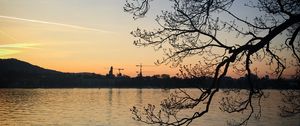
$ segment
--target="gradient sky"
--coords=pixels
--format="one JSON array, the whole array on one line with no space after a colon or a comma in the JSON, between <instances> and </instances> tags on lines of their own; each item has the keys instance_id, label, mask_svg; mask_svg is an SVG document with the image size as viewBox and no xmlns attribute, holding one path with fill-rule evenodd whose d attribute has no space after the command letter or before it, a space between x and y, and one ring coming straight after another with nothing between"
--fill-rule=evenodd
<instances>
[{"instance_id":1,"label":"gradient sky","mask_svg":"<svg viewBox=\"0 0 300 126\"><path fill-rule=\"evenodd\" d=\"M158 26L154 20L156 15L162 10L168 9L170 3L166 0L164 1L158 0L153 2L150 11L145 18L134 20L131 15L123 11L125 0L0 0L0 58L15 58L29 62L42 67L67 72L93 72L102 74L106 74L111 66L118 68L124 68L123 74L132 76L136 76L136 71L138 71L136 64L154 65L155 60L163 58L162 52L156 52L150 47L145 48L141 47L137 47L132 44L134 39L129 33L137 27L151 29ZM144 75L162 74L165 73L174 75L178 72L178 68L171 68L165 65L158 66L144 67ZM248 11L243 8L243 12L239 15L253 15L258 12L252 11ZM194 58L186 59L186 63L194 63L200 59ZM242 10L239 6L236 10ZM225 39L230 40L230 38Z\"/></svg>"},{"instance_id":2,"label":"gradient sky","mask_svg":"<svg viewBox=\"0 0 300 126\"><path fill-rule=\"evenodd\" d=\"M43 67L66 72L93 72L102 74L106 74L110 66L125 68L124 74L135 76L138 69L135 65L140 63L149 65L153 65L156 60L162 57L162 53L156 52L151 48L144 48L133 46L133 38L129 33L138 26L145 26L150 28L154 24L153 19L154 15L150 15L147 18L134 21L132 15L123 12L124 1L116 0L25 0L0 0L0 58L15 58L29 62ZM167 66L152 67L144 67L144 74L149 75L167 73L174 75L178 69L171 69Z\"/></svg>"}]
</instances>

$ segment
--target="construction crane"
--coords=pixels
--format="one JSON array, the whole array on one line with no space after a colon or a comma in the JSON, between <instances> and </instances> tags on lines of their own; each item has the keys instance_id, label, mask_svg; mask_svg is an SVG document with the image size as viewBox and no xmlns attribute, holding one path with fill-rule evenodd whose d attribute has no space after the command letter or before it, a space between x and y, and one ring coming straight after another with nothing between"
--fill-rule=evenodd
<instances>
[{"instance_id":1,"label":"construction crane","mask_svg":"<svg viewBox=\"0 0 300 126\"><path fill-rule=\"evenodd\" d=\"M121 76L122 76L121 70L124 70L124 68L117 68L117 69L119 73L116 75L120 77Z\"/></svg>"},{"instance_id":2,"label":"construction crane","mask_svg":"<svg viewBox=\"0 0 300 126\"><path fill-rule=\"evenodd\" d=\"M105 69L109 69L109 73L106 75L112 77L114 76L113 71L113 69L119 70L118 71L118 73L116 74L118 77L122 76L122 75L121 71L125 69L123 68L114 68L112 67L114 66L109 67L111 68L105 67Z\"/></svg>"},{"instance_id":3,"label":"construction crane","mask_svg":"<svg viewBox=\"0 0 300 126\"><path fill-rule=\"evenodd\" d=\"M153 67L155 65L144 65L141 63L135 66L138 67L139 67L139 72L136 73L138 73L137 77L143 77L143 75L142 68L145 67Z\"/></svg>"}]
</instances>

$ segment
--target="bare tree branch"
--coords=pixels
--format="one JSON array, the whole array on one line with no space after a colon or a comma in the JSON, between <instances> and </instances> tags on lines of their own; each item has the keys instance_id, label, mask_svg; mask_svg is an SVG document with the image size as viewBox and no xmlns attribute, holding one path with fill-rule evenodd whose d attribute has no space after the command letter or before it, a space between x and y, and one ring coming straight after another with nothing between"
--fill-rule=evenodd
<instances>
[{"instance_id":1,"label":"bare tree branch","mask_svg":"<svg viewBox=\"0 0 300 126\"><path fill-rule=\"evenodd\" d=\"M283 74L287 67L294 67L296 65L286 64L286 59L292 60L296 59L299 65L300 63L299 57L300 51L299 37L300 23L300 4L299 0L258 0L257 3L246 3L244 7L248 7L257 10L262 14L254 17L250 21L249 19L237 16L237 12L232 12L231 8L235 0L171 0L173 11L164 11L155 19L160 29L152 30L143 30L138 29L130 33L138 39L133 42L138 46L152 46L157 50L163 50L165 57L157 63L160 64L172 62L174 66L181 65L181 76L186 77L212 76L213 80L207 89L200 89L201 91L197 97L193 97L186 92L182 90L177 94L163 100L160 106L160 110L155 110L155 106L149 105L140 111L135 106L131 110L135 120L149 124L168 125L188 125L209 111L215 93L219 91L220 82L227 74L232 69L245 74L249 83L248 94L241 99L225 98L221 101L222 110L229 113L240 112L250 109L249 115L236 125L245 125L255 112L252 105L257 105L260 107L260 99L264 96L263 92L254 85L254 70L251 65L258 61L267 63L270 67L270 69L279 79ZM133 14L134 18L139 18L145 15L150 7L149 0L127 0L123 11ZM191 56L199 56L199 64L194 67L189 67L181 64L185 58ZM276 50L282 51L275 46L280 43L291 50L294 57L287 57L283 58ZM178 112L194 108L202 105L206 105L203 109L196 111L190 116L179 118L177 115ZM224 35L236 39L228 44ZM275 37L281 37L287 41L278 41ZM259 118L261 108L256 117ZM236 33L235 37L229 33ZM228 19L222 19L225 15Z\"/></svg>"}]
</instances>

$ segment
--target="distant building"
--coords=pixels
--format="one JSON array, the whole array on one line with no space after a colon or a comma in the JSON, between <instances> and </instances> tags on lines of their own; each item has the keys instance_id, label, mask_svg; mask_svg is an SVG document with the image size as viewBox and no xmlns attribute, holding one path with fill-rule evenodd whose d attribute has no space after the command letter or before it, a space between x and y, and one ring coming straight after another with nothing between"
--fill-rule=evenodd
<instances>
[{"instance_id":1,"label":"distant building","mask_svg":"<svg viewBox=\"0 0 300 126\"><path fill-rule=\"evenodd\" d=\"M113 73L113 66L111 66L109 71L107 75L106 76L110 78L116 77L115 76Z\"/></svg>"}]
</instances>

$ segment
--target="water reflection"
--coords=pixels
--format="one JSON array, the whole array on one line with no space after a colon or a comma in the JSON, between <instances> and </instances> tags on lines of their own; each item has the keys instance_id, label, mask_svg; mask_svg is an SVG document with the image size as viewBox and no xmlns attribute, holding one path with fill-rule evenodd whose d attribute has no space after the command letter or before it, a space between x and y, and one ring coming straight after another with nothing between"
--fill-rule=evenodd
<instances>
[{"instance_id":1,"label":"water reflection","mask_svg":"<svg viewBox=\"0 0 300 126\"><path fill-rule=\"evenodd\" d=\"M112 106L112 97L113 89L111 88L109 89L108 90L108 97L107 95L108 99L109 106Z\"/></svg>"},{"instance_id":2,"label":"water reflection","mask_svg":"<svg viewBox=\"0 0 300 126\"><path fill-rule=\"evenodd\" d=\"M121 102L121 90L120 89L116 89L117 91L117 103L119 108L121 104L120 100Z\"/></svg>"},{"instance_id":3,"label":"water reflection","mask_svg":"<svg viewBox=\"0 0 300 126\"><path fill-rule=\"evenodd\" d=\"M141 89L136 89L137 91L136 92L136 96L137 100L136 103L137 103L139 107L141 107L143 102L142 96L143 90Z\"/></svg>"},{"instance_id":4,"label":"water reflection","mask_svg":"<svg viewBox=\"0 0 300 126\"><path fill-rule=\"evenodd\" d=\"M153 89L0 89L0 125L78 125L94 125L117 126L126 125L131 126L144 125L131 119L131 114L129 110L132 106L146 106L149 102L159 106L161 100L169 95L173 90ZM280 98L279 91L271 91L270 95L271 99L265 99L262 106L264 106L261 120L257 122L249 122L249 125L273 125L277 126L284 125L300 125L299 116L293 117L294 118L283 119L278 116L278 104L280 104ZM226 121L231 119L236 116L228 114L221 113L218 107L218 101L213 101L213 106L206 117L195 121L192 125L197 125L204 124L213 126L216 125L226 125ZM193 113L185 113L189 115Z\"/></svg>"}]
</instances>

